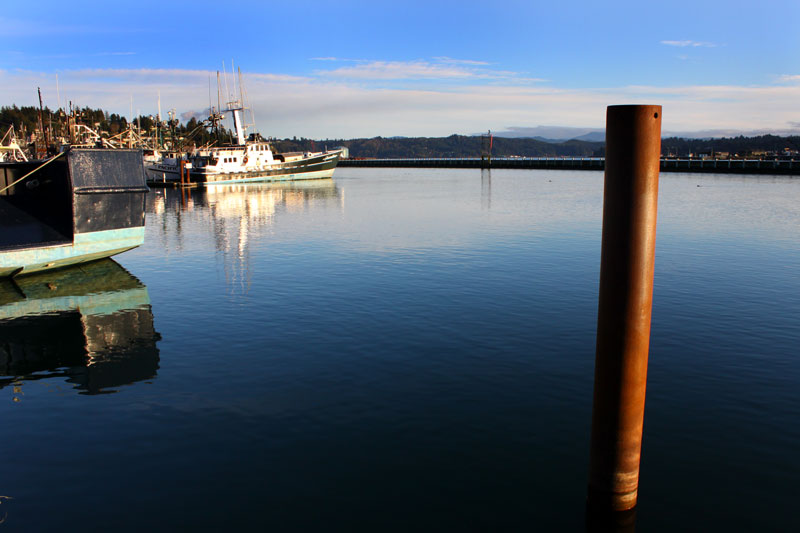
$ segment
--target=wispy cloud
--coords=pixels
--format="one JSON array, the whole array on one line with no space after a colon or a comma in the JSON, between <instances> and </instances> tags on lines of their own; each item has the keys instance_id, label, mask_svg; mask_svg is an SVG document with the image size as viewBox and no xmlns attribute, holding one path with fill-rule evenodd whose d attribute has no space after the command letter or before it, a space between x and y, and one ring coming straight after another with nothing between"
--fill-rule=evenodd
<instances>
[{"instance_id":1,"label":"wispy cloud","mask_svg":"<svg viewBox=\"0 0 800 533\"><path fill-rule=\"evenodd\" d=\"M433 59L442 63L457 64L469 65L478 66L483 66L491 64L488 62L476 60L456 59L443 56L438 57L434 57Z\"/></svg>"},{"instance_id":2,"label":"wispy cloud","mask_svg":"<svg viewBox=\"0 0 800 533\"><path fill-rule=\"evenodd\" d=\"M320 70L316 72L320 75L339 78L385 80L416 79L427 79L468 78L475 77L475 71L450 65L435 64L424 61L412 61L408 62L396 61L372 61L372 62L329 70Z\"/></svg>"},{"instance_id":3,"label":"wispy cloud","mask_svg":"<svg viewBox=\"0 0 800 533\"><path fill-rule=\"evenodd\" d=\"M676 47L707 47L712 48L718 46L718 44L709 42L688 40L663 40L659 42L664 45Z\"/></svg>"},{"instance_id":4,"label":"wispy cloud","mask_svg":"<svg viewBox=\"0 0 800 533\"><path fill-rule=\"evenodd\" d=\"M456 84L446 82L447 78L414 87L398 87L398 83L384 83L376 86L334 76L303 77L269 73L244 73L244 85L258 125L264 135L342 138L401 135L433 136L502 129L510 125L558 124L562 126L603 127L606 105L651 102L664 106L664 131L733 130L780 130L800 121L796 103L800 98L800 83L790 83L761 86L714 85L601 87L573 89L517 83L515 79L486 81L475 73ZM60 99L128 115L132 96L136 110L154 114L159 93L164 108L176 107L179 114L192 111L201 113L209 104L209 77L215 83L216 71L206 70L159 69L85 69L59 71ZM46 105L55 106L56 86L55 75L23 70L0 70L0 101L20 105L37 105L36 86L41 87Z\"/></svg>"},{"instance_id":5,"label":"wispy cloud","mask_svg":"<svg viewBox=\"0 0 800 533\"><path fill-rule=\"evenodd\" d=\"M782 75L778 78L779 82L782 82L787 83L785 82L793 83L800 82L800 75L789 75L785 74L783 75Z\"/></svg>"},{"instance_id":6,"label":"wispy cloud","mask_svg":"<svg viewBox=\"0 0 800 533\"><path fill-rule=\"evenodd\" d=\"M209 70L171 69L150 69L146 68L132 69L101 69L83 69L62 71L62 75L77 79L94 79L107 83L145 83L187 85L201 84L206 87L209 79L216 80L216 71ZM259 73L245 74L246 79L251 81L284 82L297 82L309 79L303 77L281 74Z\"/></svg>"},{"instance_id":7,"label":"wispy cloud","mask_svg":"<svg viewBox=\"0 0 800 533\"><path fill-rule=\"evenodd\" d=\"M465 81L474 80L513 80L519 83L528 83L546 81L538 78L529 78L512 71L485 68L488 63L482 61L455 59L444 57L438 57L431 61L425 60L403 61L364 61L352 66L345 66L329 70L318 69L315 74L322 77L354 81L419 80Z\"/></svg>"}]
</instances>

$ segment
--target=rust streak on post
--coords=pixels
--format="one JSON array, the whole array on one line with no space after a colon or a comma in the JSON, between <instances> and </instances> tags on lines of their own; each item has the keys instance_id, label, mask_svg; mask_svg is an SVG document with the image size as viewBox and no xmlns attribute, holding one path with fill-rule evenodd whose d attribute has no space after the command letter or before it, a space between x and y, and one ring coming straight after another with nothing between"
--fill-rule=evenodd
<instances>
[{"instance_id":1,"label":"rust streak on post","mask_svg":"<svg viewBox=\"0 0 800 533\"><path fill-rule=\"evenodd\" d=\"M633 509L637 503L651 317L661 139L661 106L650 105L608 106L607 114L605 176L601 264L592 423L588 504L592 507L613 511Z\"/></svg>"}]
</instances>

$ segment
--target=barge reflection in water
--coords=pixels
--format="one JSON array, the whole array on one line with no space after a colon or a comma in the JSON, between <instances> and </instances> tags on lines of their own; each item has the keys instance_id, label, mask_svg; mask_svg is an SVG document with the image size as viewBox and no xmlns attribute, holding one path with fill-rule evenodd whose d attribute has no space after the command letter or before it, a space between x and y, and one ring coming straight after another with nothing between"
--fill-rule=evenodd
<instances>
[{"instance_id":1,"label":"barge reflection in water","mask_svg":"<svg viewBox=\"0 0 800 533\"><path fill-rule=\"evenodd\" d=\"M156 376L160 355L156 344L161 336L155 331L148 290L141 282L113 260L107 259L59 271L32 275L14 281L2 280L0 287L0 389L13 385L15 402L20 400L24 381L63 378L82 394L115 393L120 386L150 379Z\"/></svg>"}]
</instances>

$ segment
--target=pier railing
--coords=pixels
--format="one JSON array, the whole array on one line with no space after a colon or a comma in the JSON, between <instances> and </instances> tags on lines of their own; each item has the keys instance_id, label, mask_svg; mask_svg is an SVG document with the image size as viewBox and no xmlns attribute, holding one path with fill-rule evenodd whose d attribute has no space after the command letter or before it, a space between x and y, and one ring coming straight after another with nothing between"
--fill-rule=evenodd
<instances>
[{"instance_id":1,"label":"pier railing","mask_svg":"<svg viewBox=\"0 0 800 533\"><path fill-rule=\"evenodd\" d=\"M406 167L429 168L499 168L586 170L605 170L605 157L566 157L494 157L489 163L486 159L476 158L392 158L370 159L344 159L339 162L339 167ZM667 157L660 160L660 171L665 172L693 172L800 175L800 160L790 159L717 159L671 158Z\"/></svg>"}]
</instances>

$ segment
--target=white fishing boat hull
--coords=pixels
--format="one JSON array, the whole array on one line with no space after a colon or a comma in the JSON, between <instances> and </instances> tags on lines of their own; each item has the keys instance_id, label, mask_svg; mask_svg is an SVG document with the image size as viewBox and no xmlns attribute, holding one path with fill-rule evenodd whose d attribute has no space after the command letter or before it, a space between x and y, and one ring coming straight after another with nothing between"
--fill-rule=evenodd
<instances>
[{"instance_id":1,"label":"white fishing boat hull","mask_svg":"<svg viewBox=\"0 0 800 533\"><path fill-rule=\"evenodd\" d=\"M332 178L341 153L337 151L308 154L283 156L279 155L274 158L271 152L263 151L269 156L264 160L248 161L248 154L254 158L254 152L249 152L248 147L230 147L197 154L188 158L184 178L187 182L204 184L295 181ZM169 183L175 184L181 181L179 164L156 163L145 166L149 185L155 185Z\"/></svg>"}]
</instances>

